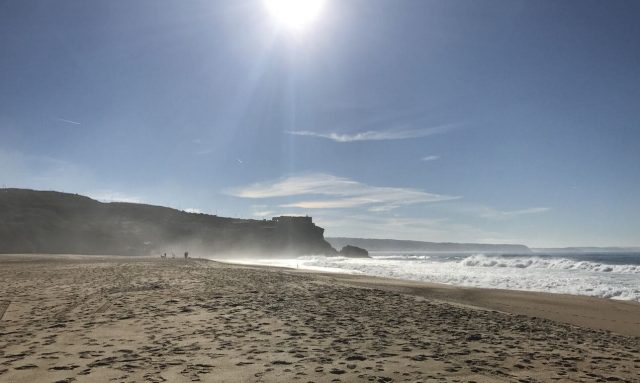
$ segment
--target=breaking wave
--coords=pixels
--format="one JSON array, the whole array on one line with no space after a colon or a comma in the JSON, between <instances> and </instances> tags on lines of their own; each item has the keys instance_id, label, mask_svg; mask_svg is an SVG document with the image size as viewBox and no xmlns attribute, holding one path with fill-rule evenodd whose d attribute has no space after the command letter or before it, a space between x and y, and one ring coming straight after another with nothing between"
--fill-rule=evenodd
<instances>
[{"instance_id":1,"label":"breaking wave","mask_svg":"<svg viewBox=\"0 0 640 383\"><path fill-rule=\"evenodd\" d=\"M358 259L339 257L307 256L294 259L268 259L248 261L250 263L288 267L328 272L340 272L409 280L440 283L461 286L559 293L591 296L614 299L640 301L640 255L587 255L583 254L563 255L506 255L415 253L411 254L384 252L386 253L372 253L372 259Z\"/></svg>"},{"instance_id":2,"label":"breaking wave","mask_svg":"<svg viewBox=\"0 0 640 383\"><path fill-rule=\"evenodd\" d=\"M481 254L475 254L467 257L460 261L463 266L480 267L491 267L544 269L578 270L594 272L621 273L640 274L640 265L627 264L619 265L601 263L564 258L545 258L533 256L531 257L515 257L493 256Z\"/></svg>"}]
</instances>

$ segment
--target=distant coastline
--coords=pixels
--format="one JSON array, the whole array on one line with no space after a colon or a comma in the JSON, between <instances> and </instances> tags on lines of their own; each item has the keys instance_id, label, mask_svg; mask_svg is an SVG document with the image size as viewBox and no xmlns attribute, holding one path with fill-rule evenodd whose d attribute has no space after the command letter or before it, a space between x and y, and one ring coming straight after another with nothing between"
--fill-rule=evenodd
<instances>
[{"instance_id":1,"label":"distant coastline","mask_svg":"<svg viewBox=\"0 0 640 383\"><path fill-rule=\"evenodd\" d=\"M620 253L629 252L631 253L640 252L640 247L566 247L562 248L532 248L531 250L536 253L585 253L589 252L596 253Z\"/></svg>"},{"instance_id":2,"label":"distant coastline","mask_svg":"<svg viewBox=\"0 0 640 383\"><path fill-rule=\"evenodd\" d=\"M324 229L314 224L312 217L275 217L269 220L230 218L198 213L192 213L166 207L135 203L115 202L104 203L79 194L11 188L0 189L0 253L110 254L115 255L145 255L189 252L193 255L233 254L264 256L294 256L308 254L337 255L339 250L346 246L355 246L370 251L435 252L529 254L543 252L639 252L640 247L594 247L530 248L522 244L500 244L433 242L410 240L342 237L324 237Z\"/></svg>"},{"instance_id":3,"label":"distant coastline","mask_svg":"<svg viewBox=\"0 0 640 383\"><path fill-rule=\"evenodd\" d=\"M470 243L430 242L410 240L381 239L363 238L336 237L327 237L326 240L334 247L339 248L348 244L364 248L370 251L422 251L445 252L477 252L529 254L533 251L527 246L519 244L490 244Z\"/></svg>"}]
</instances>

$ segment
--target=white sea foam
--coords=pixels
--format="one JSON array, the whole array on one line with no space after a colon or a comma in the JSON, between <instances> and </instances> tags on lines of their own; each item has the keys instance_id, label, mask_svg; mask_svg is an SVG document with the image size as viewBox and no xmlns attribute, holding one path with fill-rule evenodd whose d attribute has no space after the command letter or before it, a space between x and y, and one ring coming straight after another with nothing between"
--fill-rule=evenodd
<instances>
[{"instance_id":1,"label":"white sea foam","mask_svg":"<svg viewBox=\"0 0 640 383\"><path fill-rule=\"evenodd\" d=\"M482 254L478 254L464 258L461 262L463 266L494 267L545 269L580 270L596 272L606 272L619 273L640 274L640 265L616 265L585 261L577 261L573 259L561 258L545 258L533 256L529 257L513 257L489 256Z\"/></svg>"},{"instance_id":2,"label":"white sea foam","mask_svg":"<svg viewBox=\"0 0 640 383\"><path fill-rule=\"evenodd\" d=\"M329 272L343 272L410 280L441 283L464 286L561 293L594 296L605 298L640 301L640 265L626 264L610 264L556 257L523 256L519 257L476 254L452 256L446 256L430 254L374 254L372 259L359 259L339 257L309 256L293 259L247 260L245 263L279 266Z\"/></svg>"}]
</instances>

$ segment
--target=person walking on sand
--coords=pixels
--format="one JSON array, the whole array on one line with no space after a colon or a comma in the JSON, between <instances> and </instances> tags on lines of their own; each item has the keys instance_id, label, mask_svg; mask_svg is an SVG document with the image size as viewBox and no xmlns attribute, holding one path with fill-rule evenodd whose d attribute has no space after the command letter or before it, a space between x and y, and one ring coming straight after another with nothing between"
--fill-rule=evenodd
<instances>
[{"instance_id":1,"label":"person walking on sand","mask_svg":"<svg viewBox=\"0 0 640 383\"><path fill-rule=\"evenodd\" d=\"M188 259L188 252L185 252L184 254L184 258L187 259Z\"/></svg>"}]
</instances>

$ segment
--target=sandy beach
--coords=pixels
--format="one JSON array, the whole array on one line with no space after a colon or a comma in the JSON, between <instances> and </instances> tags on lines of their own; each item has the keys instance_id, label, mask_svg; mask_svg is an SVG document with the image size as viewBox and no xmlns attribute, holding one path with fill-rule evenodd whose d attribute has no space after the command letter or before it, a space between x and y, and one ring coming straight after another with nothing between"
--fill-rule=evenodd
<instances>
[{"instance_id":1,"label":"sandy beach","mask_svg":"<svg viewBox=\"0 0 640 383\"><path fill-rule=\"evenodd\" d=\"M204 260L111 257L0 255L0 382L194 382L519 382L640 382L640 303L573 296L466 288L348 275L312 273L286 269L232 265Z\"/></svg>"}]
</instances>

